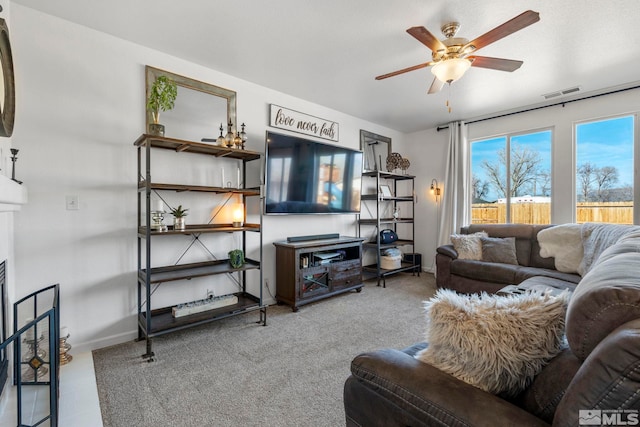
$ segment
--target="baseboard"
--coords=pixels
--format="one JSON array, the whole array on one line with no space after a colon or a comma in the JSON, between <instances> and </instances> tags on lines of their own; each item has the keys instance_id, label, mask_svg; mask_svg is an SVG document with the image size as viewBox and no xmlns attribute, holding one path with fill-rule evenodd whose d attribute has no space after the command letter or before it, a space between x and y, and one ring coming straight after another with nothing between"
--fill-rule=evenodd
<instances>
[{"instance_id":1,"label":"baseboard","mask_svg":"<svg viewBox=\"0 0 640 427\"><path fill-rule=\"evenodd\" d=\"M136 339L137 339L137 330L134 331L126 332L95 340L79 343L70 342L72 347L70 354L87 352L119 344Z\"/></svg>"}]
</instances>

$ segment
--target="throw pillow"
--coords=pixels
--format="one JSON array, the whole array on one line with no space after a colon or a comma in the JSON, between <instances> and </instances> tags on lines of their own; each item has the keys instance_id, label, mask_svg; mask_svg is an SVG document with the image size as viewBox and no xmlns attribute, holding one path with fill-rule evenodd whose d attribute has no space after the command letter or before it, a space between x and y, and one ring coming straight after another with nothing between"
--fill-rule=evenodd
<instances>
[{"instance_id":1,"label":"throw pillow","mask_svg":"<svg viewBox=\"0 0 640 427\"><path fill-rule=\"evenodd\" d=\"M429 345L414 357L450 374L459 379L491 393L514 396L526 388L549 360L559 353L563 346L564 322L569 293L565 292L555 296L530 291L520 295L461 295L452 290L440 289L433 298L425 303L427 322L426 338Z\"/></svg>"},{"instance_id":2,"label":"throw pillow","mask_svg":"<svg viewBox=\"0 0 640 427\"><path fill-rule=\"evenodd\" d=\"M540 256L545 258L554 257L554 263L557 270L561 272L572 273L577 273L583 257L583 247L581 233L582 224L562 224L538 231L537 238L540 248Z\"/></svg>"},{"instance_id":3,"label":"throw pillow","mask_svg":"<svg viewBox=\"0 0 640 427\"><path fill-rule=\"evenodd\" d=\"M511 264L518 264L515 245L515 237L501 238L480 237L482 249L482 260L489 262Z\"/></svg>"},{"instance_id":4,"label":"throw pillow","mask_svg":"<svg viewBox=\"0 0 640 427\"><path fill-rule=\"evenodd\" d=\"M450 237L455 250L458 254L458 259L482 260L482 247L480 241L480 237L488 237L487 232L479 232L471 234L452 234Z\"/></svg>"}]
</instances>

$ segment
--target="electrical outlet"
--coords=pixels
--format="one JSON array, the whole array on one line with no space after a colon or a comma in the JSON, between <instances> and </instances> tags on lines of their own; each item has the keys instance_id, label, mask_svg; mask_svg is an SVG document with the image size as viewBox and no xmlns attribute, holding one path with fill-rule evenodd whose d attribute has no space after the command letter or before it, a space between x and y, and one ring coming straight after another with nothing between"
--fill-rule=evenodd
<instances>
[{"instance_id":1,"label":"electrical outlet","mask_svg":"<svg viewBox=\"0 0 640 427\"><path fill-rule=\"evenodd\" d=\"M67 195L66 198L66 209L69 210L78 210L79 208L79 197L76 195Z\"/></svg>"}]
</instances>

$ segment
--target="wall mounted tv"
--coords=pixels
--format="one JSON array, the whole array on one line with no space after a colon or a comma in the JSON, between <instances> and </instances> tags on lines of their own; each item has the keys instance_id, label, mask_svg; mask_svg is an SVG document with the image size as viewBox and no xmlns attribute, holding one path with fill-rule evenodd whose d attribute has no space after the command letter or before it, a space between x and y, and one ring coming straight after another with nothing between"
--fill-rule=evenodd
<instances>
[{"instance_id":1,"label":"wall mounted tv","mask_svg":"<svg viewBox=\"0 0 640 427\"><path fill-rule=\"evenodd\" d=\"M360 203L362 164L363 159L361 151L313 141L299 137L275 133L266 131L266 164L265 181L266 185L264 210L265 214L343 214L360 212Z\"/></svg>"}]
</instances>

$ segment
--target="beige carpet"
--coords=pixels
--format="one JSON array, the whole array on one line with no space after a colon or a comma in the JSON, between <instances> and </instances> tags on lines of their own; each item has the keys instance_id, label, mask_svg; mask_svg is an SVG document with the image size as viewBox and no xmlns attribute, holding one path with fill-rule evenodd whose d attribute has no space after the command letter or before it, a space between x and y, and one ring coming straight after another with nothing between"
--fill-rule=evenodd
<instances>
[{"instance_id":1,"label":"beige carpet","mask_svg":"<svg viewBox=\"0 0 640 427\"><path fill-rule=\"evenodd\" d=\"M361 293L352 292L304 306L295 314L288 306L271 306L268 310L268 325L264 327L255 324L259 314L253 313L162 336L154 340L156 363L147 363L140 357L145 351L145 342L131 342L95 351L93 355L104 427L157 426L322 426L333 427L345 424L342 397L343 384L349 373L351 359L359 353L385 347L403 348L423 339L424 321L422 302L435 292L435 278L423 272L419 278L410 274L400 274L387 279L387 288L377 287L375 281L367 281Z\"/></svg>"}]
</instances>

